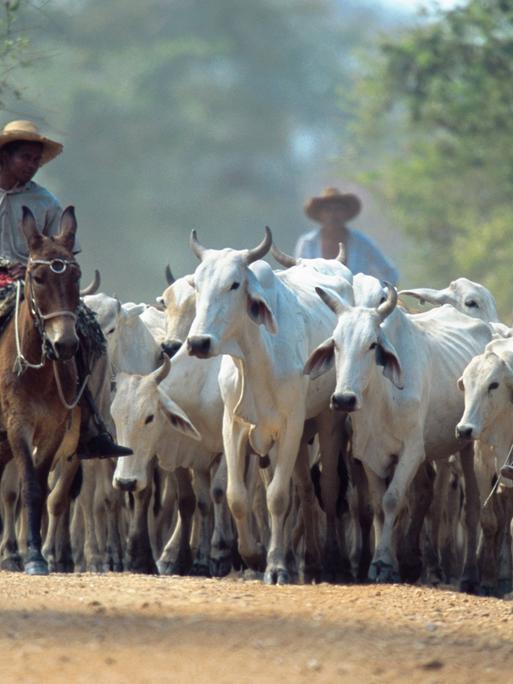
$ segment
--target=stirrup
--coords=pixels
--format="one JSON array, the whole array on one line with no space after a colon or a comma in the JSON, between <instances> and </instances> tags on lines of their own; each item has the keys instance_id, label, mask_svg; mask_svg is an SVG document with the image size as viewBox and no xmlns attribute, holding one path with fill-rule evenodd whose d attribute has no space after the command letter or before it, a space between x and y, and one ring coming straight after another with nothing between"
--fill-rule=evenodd
<instances>
[{"instance_id":1,"label":"stirrup","mask_svg":"<svg viewBox=\"0 0 513 684\"><path fill-rule=\"evenodd\" d=\"M114 457L128 456L133 454L133 450L127 447L121 446L115 443L110 433L104 431L90 439L87 444L87 453L79 453L79 457L83 460L98 458L102 459L107 458Z\"/></svg>"}]
</instances>

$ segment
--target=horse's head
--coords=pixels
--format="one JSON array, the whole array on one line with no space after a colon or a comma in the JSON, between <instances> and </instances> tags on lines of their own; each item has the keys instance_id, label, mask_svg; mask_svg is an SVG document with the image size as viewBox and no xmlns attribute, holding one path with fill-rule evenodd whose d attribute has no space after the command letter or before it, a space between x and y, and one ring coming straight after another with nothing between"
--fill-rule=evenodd
<instances>
[{"instance_id":1,"label":"horse's head","mask_svg":"<svg viewBox=\"0 0 513 684\"><path fill-rule=\"evenodd\" d=\"M73 206L65 209L61 218L59 235L52 237L47 237L38 231L33 214L27 207L23 207L22 227L29 249L29 254L25 282L25 298L36 326L48 345L47 351L50 357L66 360L72 357L77 350L79 341L76 330L77 310L79 303L79 285L81 270L72 253L77 225Z\"/></svg>"}]
</instances>

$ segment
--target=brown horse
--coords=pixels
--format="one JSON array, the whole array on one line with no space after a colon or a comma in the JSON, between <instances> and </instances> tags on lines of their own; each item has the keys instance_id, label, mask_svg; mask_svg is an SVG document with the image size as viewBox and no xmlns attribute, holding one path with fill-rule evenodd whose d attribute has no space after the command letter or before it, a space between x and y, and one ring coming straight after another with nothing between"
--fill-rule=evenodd
<instances>
[{"instance_id":1,"label":"brown horse","mask_svg":"<svg viewBox=\"0 0 513 684\"><path fill-rule=\"evenodd\" d=\"M28 208L23 207L22 229L29 248L23 301L19 289L16 309L0 340L0 461L7 462L13 457L17 465L21 483L21 499L27 527L27 552L23 562L27 574L48 574L48 566L41 553L41 522L43 502L46 497L48 473L55 455L66 436L66 454L73 454L76 450L78 431L70 431L72 410L81 392L75 358L79 343L76 327L79 292L80 268L72 253L77 225L73 207L68 207L62 214L59 235L49 238L38 232L34 217Z\"/></svg>"}]
</instances>

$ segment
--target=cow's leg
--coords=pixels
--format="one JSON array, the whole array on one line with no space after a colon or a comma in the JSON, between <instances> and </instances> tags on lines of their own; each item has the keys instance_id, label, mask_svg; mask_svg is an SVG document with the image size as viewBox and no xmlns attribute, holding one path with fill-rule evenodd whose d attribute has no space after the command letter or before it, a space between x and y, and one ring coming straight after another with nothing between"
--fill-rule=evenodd
<instances>
[{"instance_id":1,"label":"cow's leg","mask_svg":"<svg viewBox=\"0 0 513 684\"><path fill-rule=\"evenodd\" d=\"M443 579L442 575L440 545L442 535L441 526L447 527L449 486L451 477L451 471L448 459L439 459L435 465L435 476L432 501L426 519L424 547L425 572L427 584L438 585ZM444 538L447 534L445 528L443 532Z\"/></svg>"},{"instance_id":2,"label":"cow's leg","mask_svg":"<svg viewBox=\"0 0 513 684\"><path fill-rule=\"evenodd\" d=\"M357 496L357 514L354 526L359 538L357 562L357 581L362 582L367 581L369 569L372 557L371 543L373 519L373 511L369 489L369 482L364 468L360 460L350 458L351 473Z\"/></svg>"},{"instance_id":3,"label":"cow's leg","mask_svg":"<svg viewBox=\"0 0 513 684\"><path fill-rule=\"evenodd\" d=\"M250 569L263 572L265 565L265 552L263 547L256 539L252 529L251 518L250 494L246 479L248 430L232 418L226 406L223 415L223 439L227 468L227 496L228 504L236 525L238 537L238 549L241 556ZM249 471L253 472L250 466Z\"/></svg>"},{"instance_id":4,"label":"cow's leg","mask_svg":"<svg viewBox=\"0 0 513 684\"><path fill-rule=\"evenodd\" d=\"M513 514L513 489L507 488L498 494L502 504L502 510L503 516L501 530L499 552L499 561L497 591L497 595L501 597L512 592L512 543L511 526Z\"/></svg>"},{"instance_id":5,"label":"cow's leg","mask_svg":"<svg viewBox=\"0 0 513 684\"><path fill-rule=\"evenodd\" d=\"M499 535L499 521L497 515L499 513L500 505L495 494L488 502L487 506L483 506L493 487L495 476L495 456L483 443L475 442L475 469L481 504L480 511L480 518L482 535L480 540L478 552L478 561L480 573L480 582L479 593L488 596L495 596L497 581L497 539Z\"/></svg>"},{"instance_id":6,"label":"cow's leg","mask_svg":"<svg viewBox=\"0 0 513 684\"><path fill-rule=\"evenodd\" d=\"M295 483L298 489L300 505L300 514L303 525L303 530L305 543L304 562L304 581L307 583L320 580L322 568L317 525L317 501L310 471L310 457L308 443L302 440L300 446L295 467Z\"/></svg>"},{"instance_id":7,"label":"cow's leg","mask_svg":"<svg viewBox=\"0 0 513 684\"><path fill-rule=\"evenodd\" d=\"M211 512L210 489L210 476L209 471L194 469L193 474L193 485L197 503L197 513L199 516L199 540L196 553L192 567L191 574L198 576L210 576L209 565L211 528Z\"/></svg>"},{"instance_id":8,"label":"cow's leg","mask_svg":"<svg viewBox=\"0 0 513 684\"><path fill-rule=\"evenodd\" d=\"M231 515L228 508L226 496L227 482L227 470L225 457L221 454L219 463L211 480L211 496L214 512L214 528L211 542L209 565L211 577L225 577L231 571L233 556L234 538Z\"/></svg>"},{"instance_id":9,"label":"cow's leg","mask_svg":"<svg viewBox=\"0 0 513 684\"><path fill-rule=\"evenodd\" d=\"M0 486L0 496L2 507L2 539L0 545L0 566L2 570L17 571L22 570L22 560L19 552L16 531L16 510L19 497L19 493L20 483L17 466L14 460L8 463L3 471Z\"/></svg>"},{"instance_id":10,"label":"cow's leg","mask_svg":"<svg viewBox=\"0 0 513 684\"><path fill-rule=\"evenodd\" d=\"M96 486L97 461L84 461L82 464L84 481L80 495L77 502L82 511L84 530L84 560L86 572L102 572L103 566L97 534L97 522L98 516L95 514L98 503L95 496Z\"/></svg>"},{"instance_id":11,"label":"cow's leg","mask_svg":"<svg viewBox=\"0 0 513 684\"><path fill-rule=\"evenodd\" d=\"M193 562L190 541L192 522L196 504L196 500L192 486L192 478L189 468L177 468L175 474L178 486L178 521L174 532L157 563L159 573L169 575L173 574L184 575L190 571Z\"/></svg>"},{"instance_id":12,"label":"cow's leg","mask_svg":"<svg viewBox=\"0 0 513 684\"><path fill-rule=\"evenodd\" d=\"M465 484L465 505L464 514L466 532L464 564L460 582L460 590L469 593L474 593L478 590L479 577L477 558L478 527L480 511L480 500L478 486L474 468L474 449L472 443L462 448L460 452L460 458Z\"/></svg>"},{"instance_id":13,"label":"cow's leg","mask_svg":"<svg viewBox=\"0 0 513 684\"><path fill-rule=\"evenodd\" d=\"M298 421L289 416L286 428L271 451L273 453L275 466L272 479L267 489L267 505L271 522L271 535L267 557L267 564L263 580L268 584L285 584L290 582L286 559L288 549L286 548L284 523L289 506L291 481L300 444L300 438L303 428L303 420L298 425Z\"/></svg>"},{"instance_id":14,"label":"cow's leg","mask_svg":"<svg viewBox=\"0 0 513 684\"><path fill-rule=\"evenodd\" d=\"M155 524L156 528L155 533L156 541L155 545L156 557L160 557L167 542L176 526L177 520L178 487L174 472L161 470L160 476L163 484L160 508L156 517Z\"/></svg>"},{"instance_id":15,"label":"cow's leg","mask_svg":"<svg viewBox=\"0 0 513 684\"><path fill-rule=\"evenodd\" d=\"M127 570L132 572L150 574L157 574L157 567L153 558L149 535L148 522L148 512L152 493L151 478L147 487L133 494L134 503L133 508L130 512L128 536L126 554L126 560Z\"/></svg>"},{"instance_id":16,"label":"cow's leg","mask_svg":"<svg viewBox=\"0 0 513 684\"><path fill-rule=\"evenodd\" d=\"M418 469L424 458L422 435L418 435L415 441L406 446L398 461L392 478L383 496L382 505L384 516L384 522L380 537L377 541L376 549L370 571L370 576L378 582L390 582L398 580L397 564L393 546L394 526L403 505L406 493Z\"/></svg>"},{"instance_id":17,"label":"cow's leg","mask_svg":"<svg viewBox=\"0 0 513 684\"><path fill-rule=\"evenodd\" d=\"M323 577L326 581L337 582L351 582L353 579L349 555L346 545L346 538L344 529L340 535L336 519L343 514L347 508L346 498L348 483L348 474L345 460L347 443L345 436L344 427L339 415L328 409L317 417L317 422L322 469L320 479L321 494L323 506L326 517L326 533L323 564Z\"/></svg>"},{"instance_id":18,"label":"cow's leg","mask_svg":"<svg viewBox=\"0 0 513 684\"><path fill-rule=\"evenodd\" d=\"M425 461L420 465L414 478L410 489L411 495L411 508L408 525L404 538L399 547L398 556L401 579L408 582L416 582L422 574L422 554L420 546L420 536L426 514L433 501L433 484L435 475L433 467L429 462Z\"/></svg>"},{"instance_id":19,"label":"cow's leg","mask_svg":"<svg viewBox=\"0 0 513 684\"><path fill-rule=\"evenodd\" d=\"M112 483L113 475L115 467L113 460L109 459L99 461L103 470L102 478L102 482L104 494L104 506L106 527L105 568L106 571L111 570L115 572L123 572L123 546L119 527L120 523L120 515L123 507L122 498L123 493L119 490L113 488Z\"/></svg>"},{"instance_id":20,"label":"cow's leg","mask_svg":"<svg viewBox=\"0 0 513 684\"><path fill-rule=\"evenodd\" d=\"M32 440L17 432L9 435L9 441L19 471L21 482L21 502L27 516L27 552L24 559L24 568L26 573L30 575L48 575L48 566L41 552L41 525L43 498L43 494L37 473L32 460Z\"/></svg>"}]
</instances>

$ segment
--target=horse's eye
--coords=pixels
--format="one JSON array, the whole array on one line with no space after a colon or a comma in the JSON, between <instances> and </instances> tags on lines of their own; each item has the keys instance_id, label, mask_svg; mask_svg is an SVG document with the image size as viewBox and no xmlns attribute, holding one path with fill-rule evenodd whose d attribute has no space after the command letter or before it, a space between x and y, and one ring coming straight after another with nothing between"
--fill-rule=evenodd
<instances>
[{"instance_id":1,"label":"horse's eye","mask_svg":"<svg viewBox=\"0 0 513 684\"><path fill-rule=\"evenodd\" d=\"M38 284L42 284L44 283L44 279L42 277L38 276L33 276L33 280Z\"/></svg>"},{"instance_id":2,"label":"horse's eye","mask_svg":"<svg viewBox=\"0 0 513 684\"><path fill-rule=\"evenodd\" d=\"M231 284L230 290L237 290L239 288L240 284L239 282L235 281Z\"/></svg>"},{"instance_id":3,"label":"horse's eye","mask_svg":"<svg viewBox=\"0 0 513 684\"><path fill-rule=\"evenodd\" d=\"M489 391L497 389L499 387L499 383L495 381L491 383L490 383L489 387Z\"/></svg>"}]
</instances>

